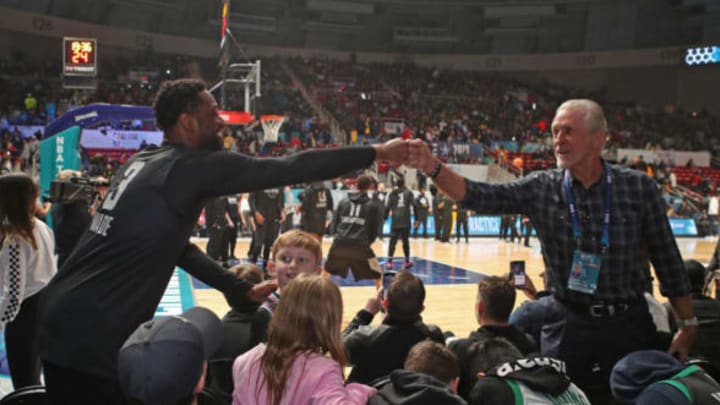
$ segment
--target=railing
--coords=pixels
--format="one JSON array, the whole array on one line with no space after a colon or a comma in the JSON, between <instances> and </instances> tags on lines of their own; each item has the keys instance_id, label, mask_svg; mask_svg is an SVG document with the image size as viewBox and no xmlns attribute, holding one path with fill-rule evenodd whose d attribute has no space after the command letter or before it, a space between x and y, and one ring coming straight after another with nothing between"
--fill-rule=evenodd
<instances>
[{"instance_id":1,"label":"railing","mask_svg":"<svg viewBox=\"0 0 720 405\"><path fill-rule=\"evenodd\" d=\"M284 61L280 63L281 67L291 80L294 86L299 89L304 99L318 116L321 121L328 123L334 142L338 144L345 145L347 140L347 134L336 118L313 97L310 94L304 84L297 76L287 63Z\"/></svg>"}]
</instances>

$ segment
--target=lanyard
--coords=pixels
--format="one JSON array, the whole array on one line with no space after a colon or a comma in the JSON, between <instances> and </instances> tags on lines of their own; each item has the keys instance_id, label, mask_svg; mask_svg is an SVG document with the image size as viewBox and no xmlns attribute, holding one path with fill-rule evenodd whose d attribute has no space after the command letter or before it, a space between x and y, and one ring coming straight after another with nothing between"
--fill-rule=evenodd
<instances>
[{"instance_id":1,"label":"lanyard","mask_svg":"<svg viewBox=\"0 0 720 405\"><path fill-rule=\"evenodd\" d=\"M606 162L604 165L605 179L605 196L604 209L603 226L601 240L602 253L604 253L609 246L609 233L610 223L611 201L612 177L609 166ZM571 177L568 171L565 169L564 178L564 188L568 203L573 229L573 234L579 247L582 234L580 219L578 217L577 210L571 185Z\"/></svg>"}]
</instances>

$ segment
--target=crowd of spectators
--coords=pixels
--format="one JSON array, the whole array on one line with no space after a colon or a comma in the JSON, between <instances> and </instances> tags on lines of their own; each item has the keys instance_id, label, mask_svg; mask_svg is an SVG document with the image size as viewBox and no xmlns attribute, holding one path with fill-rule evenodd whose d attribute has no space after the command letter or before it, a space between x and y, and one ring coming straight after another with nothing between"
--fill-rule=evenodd
<instances>
[{"instance_id":1,"label":"crowd of spectators","mask_svg":"<svg viewBox=\"0 0 720 405\"><path fill-rule=\"evenodd\" d=\"M308 148L333 146L337 139L329 124L322 121L313 109L312 102L322 105L338 120L350 144L380 141L397 136L456 144L479 144L483 152L473 156L463 147L448 155L447 161L457 163L486 163L494 161L522 174L554 166L549 131L552 115L558 102L572 95L593 97L605 106L610 128L606 145L610 157L619 148L707 150L716 156L718 117L703 111L687 112L671 105L659 110L635 104L605 100L602 95L585 93L549 84L531 85L476 72L451 71L420 67L406 63L386 64L360 64L323 58L274 58L262 60L262 96L252 102L260 114L279 114L285 117L276 142L267 142L260 123L230 127L225 133L225 148L254 155L277 156ZM202 76L209 80L217 80L217 66L213 61L172 55L141 54L133 58L115 57L100 66L97 91L87 92L64 90L58 75L60 64L28 62L20 53L0 61L0 153L2 170L25 169L31 166L38 147L34 137L17 131L18 126L42 126L74 106L95 102L149 105L161 80L184 76ZM709 168L675 169L665 162L648 162L649 173L662 184L683 185L701 197L690 196L689 204L698 214L707 202L702 199L715 193L715 184L720 174ZM134 151L111 153L90 151L84 161L86 171L107 176ZM242 109L244 97L240 88L227 92L227 109ZM156 73L142 82L130 80L129 71L138 66L154 66L146 71ZM152 124L114 123L117 129L155 129ZM310 94L308 101L284 68L291 70ZM507 152L508 141L518 146L520 152ZM519 168L515 157L522 157ZM674 208L681 209L679 200Z\"/></svg>"}]
</instances>

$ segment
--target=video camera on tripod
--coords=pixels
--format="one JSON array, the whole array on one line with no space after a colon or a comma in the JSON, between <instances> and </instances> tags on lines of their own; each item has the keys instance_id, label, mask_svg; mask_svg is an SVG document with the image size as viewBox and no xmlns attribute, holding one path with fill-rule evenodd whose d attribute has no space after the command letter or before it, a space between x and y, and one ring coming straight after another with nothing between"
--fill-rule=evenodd
<instances>
[{"instance_id":1,"label":"video camera on tripod","mask_svg":"<svg viewBox=\"0 0 720 405\"><path fill-rule=\"evenodd\" d=\"M50 187L50 195L47 199L52 202L61 204L77 202L81 202L90 205L94 203L99 196L98 187L108 187L109 183L107 180L90 178L88 177L81 176L77 177L72 177L62 180L52 181Z\"/></svg>"}]
</instances>

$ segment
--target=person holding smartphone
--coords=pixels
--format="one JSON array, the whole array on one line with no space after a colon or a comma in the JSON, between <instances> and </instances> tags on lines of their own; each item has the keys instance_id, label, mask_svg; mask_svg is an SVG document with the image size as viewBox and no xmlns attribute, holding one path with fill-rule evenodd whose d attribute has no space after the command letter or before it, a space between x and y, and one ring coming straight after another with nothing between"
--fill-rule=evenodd
<instances>
[{"instance_id":1,"label":"person holding smartphone","mask_svg":"<svg viewBox=\"0 0 720 405\"><path fill-rule=\"evenodd\" d=\"M458 390L459 395L467 398L476 378L469 363L471 359L469 353L473 344L481 344L493 338L504 338L514 345L524 356L538 351L538 346L534 339L509 323L509 316L515 304L516 292L512 282L505 277L490 276L483 279L479 282L475 307L475 316L480 327L471 333L467 338L452 340L448 345L450 349L454 351L460 361L461 375ZM513 261L511 265L511 272L515 275L524 274L524 261Z\"/></svg>"},{"instance_id":2,"label":"person holding smartphone","mask_svg":"<svg viewBox=\"0 0 720 405\"><path fill-rule=\"evenodd\" d=\"M537 171L509 183L491 184L470 180L453 171L432 154L427 144L419 140L410 141L409 165L425 172L437 186L460 204L480 214L499 214L518 213L528 216L541 243L548 288L567 311L567 321L563 330L559 357L566 362L568 374L591 398L594 403L606 403L610 400L609 375L615 362L632 351L652 348L655 343L656 329L644 298L650 275L647 269L647 258L652 262L661 293L669 298L680 327L668 350L685 359L694 342L698 324L689 295L690 289L679 250L668 221L663 198L656 182L646 174L609 164L601 156L608 129L604 111L598 103L588 99L567 100L557 108L551 127L553 146L558 169ZM599 374L594 370L596 363L600 369Z\"/></svg>"}]
</instances>

